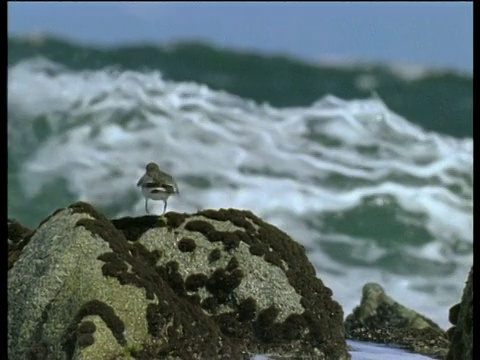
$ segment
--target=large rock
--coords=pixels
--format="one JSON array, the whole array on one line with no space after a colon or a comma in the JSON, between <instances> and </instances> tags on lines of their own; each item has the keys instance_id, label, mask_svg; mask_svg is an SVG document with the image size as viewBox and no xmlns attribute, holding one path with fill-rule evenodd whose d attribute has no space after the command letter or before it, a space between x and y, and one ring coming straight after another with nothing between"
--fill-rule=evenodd
<instances>
[{"instance_id":1,"label":"large rock","mask_svg":"<svg viewBox=\"0 0 480 360\"><path fill-rule=\"evenodd\" d=\"M9 221L8 354L10 359L159 359L246 359L253 353L281 354L286 357L309 357L317 359L350 359L345 342L342 308L331 298L332 293L315 275L315 270L307 259L303 248L284 233L247 211L231 210L209 210L190 215L169 212L163 217L150 216L109 220L85 203L78 203L54 213L33 232Z\"/></svg>"},{"instance_id":2,"label":"large rock","mask_svg":"<svg viewBox=\"0 0 480 360\"><path fill-rule=\"evenodd\" d=\"M447 360L456 360L473 359L473 266L472 266L462 295L461 303L455 305L450 309L449 316L450 322L454 325L447 331L451 342L451 345L447 356Z\"/></svg>"},{"instance_id":3,"label":"large rock","mask_svg":"<svg viewBox=\"0 0 480 360\"><path fill-rule=\"evenodd\" d=\"M449 344L446 334L440 327L431 320L413 310L409 309L397 302L386 294L381 286L375 283L366 283L363 288L361 302L346 319L345 324L347 338L352 340L365 341L401 347L413 352L430 356L440 359L445 358Z\"/></svg>"}]
</instances>

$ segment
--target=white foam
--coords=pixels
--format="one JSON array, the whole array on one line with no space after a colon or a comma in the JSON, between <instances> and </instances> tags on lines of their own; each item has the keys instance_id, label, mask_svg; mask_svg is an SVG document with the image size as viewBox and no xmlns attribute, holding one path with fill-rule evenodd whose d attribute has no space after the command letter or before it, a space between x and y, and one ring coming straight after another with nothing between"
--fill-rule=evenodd
<instances>
[{"instance_id":1,"label":"white foam","mask_svg":"<svg viewBox=\"0 0 480 360\"><path fill-rule=\"evenodd\" d=\"M193 211L200 208L246 208L275 223L313 251L310 255L317 267L321 264L332 272L320 275L343 305L360 297L362 284L371 281L383 281L387 291L402 300L417 299L421 294L399 284L401 278L395 275L379 275L376 268L350 268L314 251L322 240L322 225L316 228L305 225L305 219L327 211L343 212L361 206L365 197L393 197L404 212L420 212L428 215L424 225L442 248L454 240L473 243L473 139L460 140L426 131L395 114L378 98L348 101L328 95L309 107L275 108L267 104L262 105L194 83L179 83L163 80L159 72L140 72L108 70L77 72L38 59L17 64L9 69L8 95L9 117L9 151L26 156L21 166L22 187L27 198L35 197L46 184L62 179L67 180L70 190L80 198L105 206L121 208L125 192L138 192L138 200L133 209L123 209L116 215L143 215L143 198L134 185L142 173L146 162L157 161L179 181L181 196L169 200L169 210ZM464 259L448 253L457 270L452 275L434 280L439 284L447 282L455 288L459 298L470 263ZM446 327L447 308L437 304L452 295L440 291L438 299L428 299L427 315ZM47 139L37 140L31 121L42 117L53 131ZM443 262L445 254L435 246L418 251L417 255ZM201 188L185 183L189 176L200 177L213 183L215 187ZM364 249L352 248L373 261L383 250L373 246ZM19 138L25 146L26 155L18 149ZM406 283L412 285L422 281L409 278ZM455 185L460 190L453 191L449 185ZM408 219L398 218L399 222L408 223ZM354 246L355 238L348 242Z\"/></svg>"},{"instance_id":2,"label":"white foam","mask_svg":"<svg viewBox=\"0 0 480 360\"><path fill-rule=\"evenodd\" d=\"M418 354L410 353L402 349L371 343L352 341L348 340L347 343L351 349L350 354L353 360L419 360L423 359L424 360L433 359L433 358Z\"/></svg>"}]
</instances>

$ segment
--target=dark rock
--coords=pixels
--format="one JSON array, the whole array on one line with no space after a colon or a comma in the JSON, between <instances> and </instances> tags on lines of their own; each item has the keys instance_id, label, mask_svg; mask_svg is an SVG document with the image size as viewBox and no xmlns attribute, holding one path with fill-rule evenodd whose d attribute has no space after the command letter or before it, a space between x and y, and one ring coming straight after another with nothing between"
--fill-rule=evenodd
<instances>
[{"instance_id":1,"label":"dark rock","mask_svg":"<svg viewBox=\"0 0 480 360\"><path fill-rule=\"evenodd\" d=\"M364 287L360 306L356 307L351 314L347 316L345 323L346 335L348 339L386 344L401 347L407 350L441 359L445 357L449 344L446 334L439 326L429 319L401 305L385 294L384 290L380 285L373 283L368 283Z\"/></svg>"},{"instance_id":2,"label":"dark rock","mask_svg":"<svg viewBox=\"0 0 480 360\"><path fill-rule=\"evenodd\" d=\"M7 219L8 229L8 269L11 269L16 261L17 261L22 251L22 250L29 241L34 232L27 228L22 225L15 220Z\"/></svg>"},{"instance_id":3,"label":"dark rock","mask_svg":"<svg viewBox=\"0 0 480 360\"><path fill-rule=\"evenodd\" d=\"M461 303L453 306L450 310L449 319L454 326L448 330L449 336L451 343L447 356L447 360L454 360L473 359L473 267L472 265L462 296Z\"/></svg>"},{"instance_id":4,"label":"dark rock","mask_svg":"<svg viewBox=\"0 0 480 360\"><path fill-rule=\"evenodd\" d=\"M459 303L452 306L449 311L449 322L454 325L456 325L458 322L459 315L460 309L460 303Z\"/></svg>"},{"instance_id":5,"label":"dark rock","mask_svg":"<svg viewBox=\"0 0 480 360\"><path fill-rule=\"evenodd\" d=\"M26 235L32 232L32 230L23 226L15 220L13 219L9 219L7 220L8 230L8 240L14 244L16 244L20 242Z\"/></svg>"}]
</instances>

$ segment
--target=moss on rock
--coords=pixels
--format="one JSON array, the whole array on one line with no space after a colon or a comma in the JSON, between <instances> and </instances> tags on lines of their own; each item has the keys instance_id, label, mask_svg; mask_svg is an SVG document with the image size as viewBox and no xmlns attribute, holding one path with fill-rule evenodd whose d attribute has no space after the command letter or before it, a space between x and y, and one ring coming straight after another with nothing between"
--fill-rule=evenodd
<instances>
[{"instance_id":1,"label":"moss on rock","mask_svg":"<svg viewBox=\"0 0 480 360\"><path fill-rule=\"evenodd\" d=\"M331 298L332 292L318 279L301 246L277 228L264 222L250 212L232 209L206 210L192 215L169 212L160 218L151 216L109 220L87 203L77 203L52 215L31 237L29 247L21 250L9 273L9 286L18 290L9 292L9 302L16 304L9 313L9 347L14 359L22 359L33 344L44 343L52 358L85 359L98 357L108 359L131 356L137 359L169 358L245 358L244 352L278 354L295 357L310 356L320 359L349 359L345 341L341 307ZM19 316L27 304L26 321L23 325ZM40 264L37 259L43 256L51 257L46 263ZM40 297L31 284L36 284L44 295ZM38 284L38 275L43 275L44 283Z\"/></svg>"}]
</instances>

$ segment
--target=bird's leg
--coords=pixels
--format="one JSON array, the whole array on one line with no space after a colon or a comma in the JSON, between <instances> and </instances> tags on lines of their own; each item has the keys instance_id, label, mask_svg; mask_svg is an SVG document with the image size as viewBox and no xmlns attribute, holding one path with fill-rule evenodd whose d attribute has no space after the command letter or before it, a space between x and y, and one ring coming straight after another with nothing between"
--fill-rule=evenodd
<instances>
[{"instance_id":1,"label":"bird's leg","mask_svg":"<svg viewBox=\"0 0 480 360\"><path fill-rule=\"evenodd\" d=\"M165 200L164 203L164 207L162 215L165 214L166 209L167 205L167 200Z\"/></svg>"},{"instance_id":2,"label":"bird's leg","mask_svg":"<svg viewBox=\"0 0 480 360\"><path fill-rule=\"evenodd\" d=\"M147 214L149 214L148 207L147 208L148 198L145 198L145 210Z\"/></svg>"}]
</instances>

